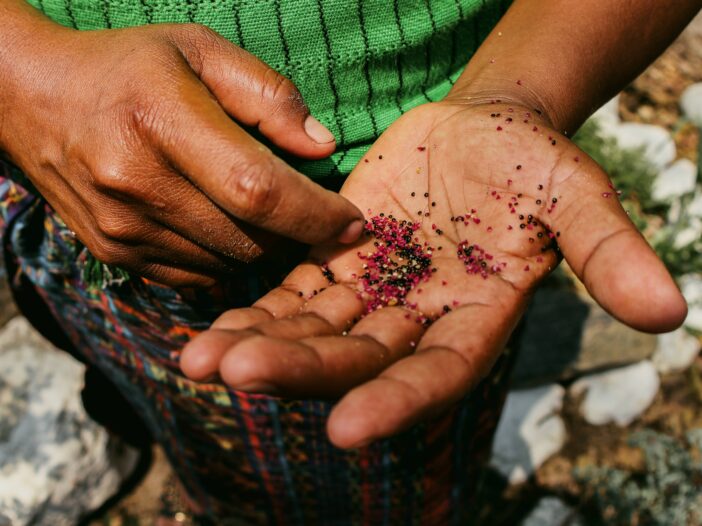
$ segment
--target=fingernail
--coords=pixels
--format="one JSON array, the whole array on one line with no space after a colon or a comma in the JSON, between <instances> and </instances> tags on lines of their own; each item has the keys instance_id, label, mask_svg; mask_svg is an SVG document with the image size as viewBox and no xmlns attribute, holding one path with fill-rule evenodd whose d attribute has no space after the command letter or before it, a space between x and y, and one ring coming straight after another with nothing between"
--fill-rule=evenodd
<instances>
[{"instance_id":1,"label":"fingernail","mask_svg":"<svg viewBox=\"0 0 702 526\"><path fill-rule=\"evenodd\" d=\"M362 232L364 227L364 222L360 220L355 220L347 226L337 239L339 243L348 244L355 242L358 239Z\"/></svg>"},{"instance_id":2,"label":"fingernail","mask_svg":"<svg viewBox=\"0 0 702 526\"><path fill-rule=\"evenodd\" d=\"M307 134L313 141L319 144L326 144L335 141L334 135L323 125L315 118L311 115L309 115L304 122L304 127Z\"/></svg>"}]
</instances>

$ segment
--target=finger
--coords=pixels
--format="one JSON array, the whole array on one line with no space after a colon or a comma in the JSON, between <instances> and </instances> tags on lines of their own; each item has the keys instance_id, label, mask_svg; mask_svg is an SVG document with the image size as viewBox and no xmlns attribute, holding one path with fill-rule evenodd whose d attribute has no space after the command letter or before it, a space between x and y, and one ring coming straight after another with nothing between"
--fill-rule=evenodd
<instances>
[{"instance_id":1,"label":"finger","mask_svg":"<svg viewBox=\"0 0 702 526\"><path fill-rule=\"evenodd\" d=\"M348 336L317 336L300 339L280 338L265 335L253 336L238 342L223 356L219 371L223 381L235 389L296 397L335 397L356 385L376 376L390 364L413 351L411 343L421 335L422 327L412 320L406 318L402 308L388 308L377 311L360 322ZM380 330L388 325L395 327L394 331Z\"/></svg>"},{"instance_id":2,"label":"finger","mask_svg":"<svg viewBox=\"0 0 702 526\"><path fill-rule=\"evenodd\" d=\"M183 349L180 356L179 365L185 376L195 381L204 381L216 377L222 358L230 348L243 339L251 337L254 333L247 331L235 331L210 328L193 338Z\"/></svg>"},{"instance_id":3,"label":"finger","mask_svg":"<svg viewBox=\"0 0 702 526\"><path fill-rule=\"evenodd\" d=\"M241 309L246 311L251 321L258 319L254 329L242 330L218 329L227 323L218 320L211 328L195 338L183 349L180 360L181 370L191 379L199 381L216 376L223 356L228 350L247 338L263 335L275 338L284 338L295 340L311 336L330 335L336 333L335 328L325 320L316 315L310 314L304 314L276 320L267 318L272 315L262 309ZM240 316L240 320L245 318Z\"/></svg>"},{"instance_id":4,"label":"finger","mask_svg":"<svg viewBox=\"0 0 702 526\"><path fill-rule=\"evenodd\" d=\"M193 79L189 83L184 80L180 94L182 101L177 113L170 116L169 133L164 133L161 126L151 124L150 135L166 159L226 212L254 226L307 244L319 244L332 240L346 243L355 241L361 234L363 227L363 216L357 208L339 194L326 190L290 167L233 123L215 102L204 93L205 88Z\"/></svg>"},{"instance_id":5,"label":"finger","mask_svg":"<svg viewBox=\"0 0 702 526\"><path fill-rule=\"evenodd\" d=\"M317 324L310 321L314 316L339 334L360 318L364 309L364 305L357 292L342 284L329 284L323 276L318 266L311 264L307 267L301 265L287 278L281 286L273 290L260 299L250 308L236 309L226 312L215 321L212 327L219 329L238 330L250 328L272 335L274 333L264 330L261 325L272 320L278 320L298 313L308 315L305 319L309 322L310 332L306 333L302 328L308 325L303 323L294 330L294 339L317 335ZM285 330L278 329L282 338L286 336ZM303 284L300 279L301 275L306 280ZM317 280L312 276L318 276Z\"/></svg>"},{"instance_id":6,"label":"finger","mask_svg":"<svg viewBox=\"0 0 702 526\"><path fill-rule=\"evenodd\" d=\"M398 361L382 372L378 377L350 391L331 412L327 427L330 439L336 446L344 448L358 447L372 441L398 433L421 420L446 409L467 394L488 372L504 347L524 307L525 300L485 305L466 305L455 310L435 322L421 339L416 353Z\"/></svg>"},{"instance_id":7,"label":"finger","mask_svg":"<svg viewBox=\"0 0 702 526\"><path fill-rule=\"evenodd\" d=\"M172 287L192 287L205 288L213 286L215 281L208 273L180 267L178 265L147 262L138 251L123 242L104 236L105 227L100 228L95 221L91 211L74 189L68 186L62 189L61 200L53 190L47 190L44 194L69 229L71 229L97 260L105 264L123 268L153 281ZM70 203L70 209L63 205L66 202Z\"/></svg>"},{"instance_id":8,"label":"finger","mask_svg":"<svg viewBox=\"0 0 702 526\"><path fill-rule=\"evenodd\" d=\"M91 199L87 200L69 186L63 189L63 195L72 197L73 214L80 209L83 221L78 221L76 226L80 239L86 240L86 244L100 261L137 272L140 264L147 263L157 263L161 265L179 267L183 270L190 270L197 274L213 276L234 269L236 263L234 259L225 257L200 246L179 234L144 216L138 206L122 202L91 191ZM59 213L65 211L59 203Z\"/></svg>"},{"instance_id":9,"label":"finger","mask_svg":"<svg viewBox=\"0 0 702 526\"><path fill-rule=\"evenodd\" d=\"M355 293L343 285L330 285L317 264L305 264L296 268L285 280L283 286L275 289L259 300L251 308L233 309L220 316L212 325L207 337L203 336L194 339L186 346L181 357L181 368L188 377L198 381L216 375L225 349L232 347L247 337L261 335L292 340L324 335L338 334L360 315L364 306Z\"/></svg>"},{"instance_id":10,"label":"finger","mask_svg":"<svg viewBox=\"0 0 702 526\"><path fill-rule=\"evenodd\" d=\"M248 126L257 126L263 135L280 147L298 156L315 159L323 158L332 153L335 147L335 139L331 132L311 115L299 91L291 81L251 54L209 30L197 27L189 29L181 27L171 31L172 37L192 68L229 114L239 122Z\"/></svg>"},{"instance_id":11,"label":"finger","mask_svg":"<svg viewBox=\"0 0 702 526\"><path fill-rule=\"evenodd\" d=\"M107 227L130 233L135 240L152 229L153 222L178 234L203 248L230 260L251 261L262 254L265 240L260 236L252 238L240 229L237 220L226 213L189 181L175 171L168 163L154 155L152 151L131 151L129 156L118 149L103 156L85 159L85 177L79 178L77 183L84 202L92 217L105 223ZM145 216L152 221L144 221ZM129 228L122 228L129 223Z\"/></svg>"},{"instance_id":12,"label":"finger","mask_svg":"<svg viewBox=\"0 0 702 526\"><path fill-rule=\"evenodd\" d=\"M297 266L283 281L280 286L272 290L255 302L251 308L233 309L224 313L213 323L212 327L217 329L240 330L252 327L257 324L299 313L307 299L314 296L314 292L329 286L329 282L324 276L319 266L313 263L304 263Z\"/></svg>"},{"instance_id":13,"label":"finger","mask_svg":"<svg viewBox=\"0 0 702 526\"><path fill-rule=\"evenodd\" d=\"M555 211L553 222L560 235L557 239L565 258L591 294L605 310L631 327L648 332L666 332L678 327L685 319L687 309L685 301L665 267L630 220L618 200L606 176L593 161L585 160L583 172L566 178L560 186L556 180L559 207Z\"/></svg>"},{"instance_id":14,"label":"finger","mask_svg":"<svg viewBox=\"0 0 702 526\"><path fill-rule=\"evenodd\" d=\"M200 288L204 289L213 287L216 283L216 280L207 274L186 269L178 268L172 265L167 265L156 263L148 263L137 267L136 273L140 276L154 282L173 288Z\"/></svg>"}]
</instances>

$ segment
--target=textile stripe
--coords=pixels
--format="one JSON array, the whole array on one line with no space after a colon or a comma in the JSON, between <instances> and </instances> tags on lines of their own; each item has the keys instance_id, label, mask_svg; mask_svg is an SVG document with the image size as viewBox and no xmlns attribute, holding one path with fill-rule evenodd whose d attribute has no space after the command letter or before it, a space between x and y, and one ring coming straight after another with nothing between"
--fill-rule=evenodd
<instances>
[{"instance_id":1,"label":"textile stripe","mask_svg":"<svg viewBox=\"0 0 702 526\"><path fill-rule=\"evenodd\" d=\"M333 66L333 62L331 42L328 28L326 24L322 2L321 0L316 0L321 26L325 44L326 54L327 75L329 80L329 84L333 94L333 111L335 120L338 124L339 137L340 143L345 143L345 134L344 127L339 118L339 106L340 102L338 90L336 84Z\"/></svg>"},{"instance_id":2,"label":"textile stripe","mask_svg":"<svg viewBox=\"0 0 702 526\"><path fill-rule=\"evenodd\" d=\"M255 423L251 417L251 406L245 395L239 396L235 393L231 393L230 396L234 407L240 409L241 419L244 427L247 431L243 435L246 446L248 461L249 465L254 469L257 476L263 485L264 493L268 498L270 504L266 509L266 513L269 518L269 523L276 524L285 524L285 516L283 510L280 509L279 502L271 497L278 494L277 488L274 487L270 480L267 469L261 469L265 451L262 450L257 428ZM271 511L275 514L275 519L270 515Z\"/></svg>"},{"instance_id":3,"label":"textile stripe","mask_svg":"<svg viewBox=\"0 0 702 526\"><path fill-rule=\"evenodd\" d=\"M140 0L140 1L144 15L146 18L147 23L151 24L152 22L153 24L153 8L148 4L149 0Z\"/></svg>"},{"instance_id":4,"label":"textile stripe","mask_svg":"<svg viewBox=\"0 0 702 526\"><path fill-rule=\"evenodd\" d=\"M78 28L73 10L72 0L66 0L65 5L66 13L71 24L71 25L74 29L78 29Z\"/></svg>"},{"instance_id":5,"label":"textile stripe","mask_svg":"<svg viewBox=\"0 0 702 526\"><path fill-rule=\"evenodd\" d=\"M236 2L233 7L234 11L235 42L239 47L245 47L243 40L243 36L242 31L240 14L241 4Z\"/></svg>"},{"instance_id":6,"label":"textile stripe","mask_svg":"<svg viewBox=\"0 0 702 526\"><path fill-rule=\"evenodd\" d=\"M360 24L364 48L363 60L364 64L363 68L365 81L367 86L366 110L370 116L373 130L373 136L376 137L379 135L375 114L372 110L373 90L369 67L369 60L370 54L367 30L363 10L363 4L362 0L356 0L357 11Z\"/></svg>"},{"instance_id":7,"label":"textile stripe","mask_svg":"<svg viewBox=\"0 0 702 526\"><path fill-rule=\"evenodd\" d=\"M432 102L432 100L429 96L426 90L429 82L430 75L432 68L432 50L433 36L427 40L424 50L425 58L425 76L421 86L421 91L428 102ZM432 35L436 35L437 31L433 11L429 0L424 0L424 5L427 11L432 30Z\"/></svg>"},{"instance_id":8,"label":"textile stripe","mask_svg":"<svg viewBox=\"0 0 702 526\"><path fill-rule=\"evenodd\" d=\"M283 48L284 64L283 73L290 78L290 52L287 40L285 36L283 24L283 19L281 15L281 11L280 0L274 0L273 6L276 17L278 34Z\"/></svg>"},{"instance_id":9,"label":"textile stripe","mask_svg":"<svg viewBox=\"0 0 702 526\"><path fill-rule=\"evenodd\" d=\"M283 477L286 485L287 495L291 502L296 525L297 524L304 524L303 518L296 492L296 486L291 475L286 455L286 451L281 428L277 402L269 400L267 404L270 413L270 417L273 427L275 442L278 453L278 460L283 471Z\"/></svg>"},{"instance_id":10,"label":"textile stripe","mask_svg":"<svg viewBox=\"0 0 702 526\"><path fill-rule=\"evenodd\" d=\"M112 28L112 24L110 18L110 11L109 0L101 0L101 8L104 19L106 29L110 29Z\"/></svg>"},{"instance_id":11,"label":"textile stripe","mask_svg":"<svg viewBox=\"0 0 702 526\"><path fill-rule=\"evenodd\" d=\"M399 52L396 58L397 62L398 78L398 87L396 92L395 101L396 104L400 113L404 113L401 102L401 98L403 93L404 87L403 68L402 59L403 55ZM400 38L400 45L403 50L407 45L403 28L399 12L398 0L393 0L393 11L395 23L398 29Z\"/></svg>"}]
</instances>

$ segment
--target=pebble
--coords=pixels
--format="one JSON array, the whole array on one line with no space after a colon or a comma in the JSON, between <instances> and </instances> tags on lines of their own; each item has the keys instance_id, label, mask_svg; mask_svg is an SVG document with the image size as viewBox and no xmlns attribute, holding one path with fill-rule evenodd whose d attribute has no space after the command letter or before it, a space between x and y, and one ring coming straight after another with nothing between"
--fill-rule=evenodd
<instances>
[{"instance_id":1,"label":"pebble","mask_svg":"<svg viewBox=\"0 0 702 526\"><path fill-rule=\"evenodd\" d=\"M679 231L675 236L673 245L675 249L680 249L695 242L699 242L702 235L702 221L698 218L693 217L689 219L689 223L687 227Z\"/></svg>"},{"instance_id":2,"label":"pebble","mask_svg":"<svg viewBox=\"0 0 702 526\"><path fill-rule=\"evenodd\" d=\"M680 102L680 106L685 117L699 127L702 127L702 83L697 83L686 88L681 97Z\"/></svg>"},{"instance_id":3,"label":"pebble","mask_svg":"<svg viewBox=\"0 0 702 526\"><path fill-rule=\"evenodd\" d=\"M0 332L0 524L70 526L78 523L82 516L98 507L115 494L124 478L133 470L138 456L136 451L117 442L87 415L82 405L80 393L83 386L84 366L65 353L56 350L36 333L24 318L15 317Z\"/></svg>"},{"instance_id":4,"label":"pebble","mask_svg":"<svg viewBox=\"0 0 702 526\"><path fill-rule=\"evenodd\" d=\"M697 166L688 159L679 159L667 168L660 172L654 181L652 197L658 201L667 201L681 196L688 193L694 192L696 186L697 170Z\"/></svg>"},{"instance_id":5,"label":"pebble","mask_svg":"<svg viewBox=\"0 0 702 526\"><path fill-rule=\"evenodd\" d=\"M542 497L526 518L520 524L520 526L561 526L565 525L572 526L583 526L584 522L574 509L570 507L557 497L549 496L547 497Z\"/></svg>"},{"instance_id":6,"label":"pebble","mask_svg":"<svg viewBox=\"0 0 702 526\"><path fill-rule=\"evenodd\" d=\"M619 114L619 95L617 95L594 113L592 117L597 123L601 132L605 135L612 135L614 129L617 128L621 121Z\"/></svg>"},{"instance_id":7,"label":"pebble","mask_svg":"<svg viewBox=\"0 0 702 526\"><path fill-rule=\"evenodd\" d=\"M569 395L575 397L585 394L580 410L585 420L592 425L602 425L612 422L623 427L628 425L643 413L652 403L658 391L660 384L658 373L653 363L648 359L632 365L584 377L576 381L569 389Z\"/></svg>"},{"instance_id":8,"label":"pebble","mask_svg":"<svg viewBox=\"0 0 702 526\"><path fill-rule=\"evenodd\" d=\"M690 367L700 352L700 340L682 327L672 332L658 335L658 346L652 358L652 361L658 371L663 374L673 372L683 371Z\"/></svg>"},{"instance_id":9,"label":"pebble","mask_svg":"<svg viewBox=\"0 0 702 526\"><path fill-rule=\"evenodd\" d=\"M509 392L494 440L490 464L514 485L523 482L550 457L559 451L564 445L566 438L565 424L559 414L562 408L565 389L556 383L531 389L517 390Z\"/></svg>"},{"instance_id":10,"label":"pebble","mask_svg":"<svg viewBox=\"0 0 702 526\"><path fill-rule=\"evenodd\" d=\"M647 160L657 169L661 170L668 166L675 159L677 155L676 147L673 139L669 131L662 127L654 125L629 122L614 127L610 130L612 135L617 141L620 147L624 149L631 149L644 148L643 153Z\"/></svg>"},{"instance_id":11,"label":"pebble","mask_svg":"<svg viewBox=\"0 0 702 526\"><path fill-rule=\"evenodd\" d=\"M681 277L679 281L681 291L688 304L688 314L684 323L685 326L696 331L702 332L702 274L692 274Z\"/></svg>"}]
</instances>

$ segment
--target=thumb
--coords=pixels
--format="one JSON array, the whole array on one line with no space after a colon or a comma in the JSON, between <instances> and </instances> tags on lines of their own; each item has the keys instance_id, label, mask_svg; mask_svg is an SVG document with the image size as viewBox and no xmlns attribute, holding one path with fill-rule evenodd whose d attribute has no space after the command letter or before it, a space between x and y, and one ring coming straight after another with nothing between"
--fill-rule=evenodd
<instances>
[{"instance_id":1,"label":"thumb","mask_svg":"<svg viewBox=\"0 0 702 526\"><path fill-rule=\"evenodd\" d=\"M311 115L299 91L291 81L253 55L238 47L204 26L184 25L171 28L170 37L190 66L215 97L229 115L243 125L257 127L262 134L278 147L299 157L317 159L326 157L334 151L336 145L334 136L327 128Z\"/></svg>"},{"instance_id":2,"label":"thumb","mask_svg":"<svg viewBox=\"0 0 702 526\"><path fill-rule=\"evenodd\" d=\"M567 169L561 186L554 180L554 194L558 199L558 207L553 210L553 228L561 233L558 242L566 260L591 294L605 310L631 327L647 332L667 332L681 325L687 313L686 302L666 268L630 220L619 202L608 178L595 162L586 157L576 174Z\"/></svg>"}]
</instances>

